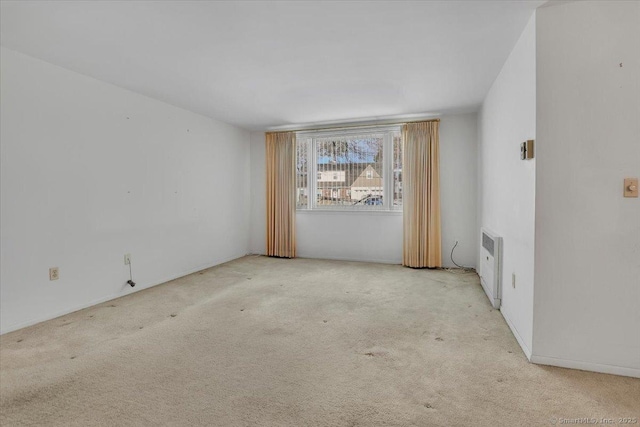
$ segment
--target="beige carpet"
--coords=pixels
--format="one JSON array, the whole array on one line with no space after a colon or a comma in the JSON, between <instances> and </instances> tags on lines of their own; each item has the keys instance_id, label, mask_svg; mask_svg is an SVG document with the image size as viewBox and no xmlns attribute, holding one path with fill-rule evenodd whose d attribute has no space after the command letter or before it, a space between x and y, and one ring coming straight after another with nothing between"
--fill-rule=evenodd
<instances>
[{"instance_id":1,"label":"beige carpet","mask_svg":"<svg viewBox=\"0 0 640 427\"><path fill-rule=\"evenodd\" d=\"M144 291L0 337L1 425L90 426L94 425L331 426L488 426L551 425L552 420L586 417L640 417L640 380L529 364L498 311L491 309L475 274L407 269L399 266L300 259L290 260L247 257Z\"/></svg>"}]
</instances>

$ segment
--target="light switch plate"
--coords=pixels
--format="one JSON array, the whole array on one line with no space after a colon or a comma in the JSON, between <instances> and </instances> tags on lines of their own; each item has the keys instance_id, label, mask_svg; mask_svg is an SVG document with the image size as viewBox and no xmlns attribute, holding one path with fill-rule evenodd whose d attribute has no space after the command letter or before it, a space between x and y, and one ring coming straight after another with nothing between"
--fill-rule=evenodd
<instances>
[{"instance_id":1,"label":"light switch plate","mask_svg":"<svg viewBox=\"0 0 640 427\"><path fill-rule=\"evenodd\" d=\"M528 140L526 141L521 143L521 150L520 148L521 155L521 159L524 160L533 159L534 157L534 140Z\"/></svg>"},{"instance_id":2,"label":"light switch plate","mask_svg":"<svg viewBox=\"0 0 640 427\"><path fill-rule=\"evenodd\" d=\"M634 198L638 198L638 178L625 178L624 181L624 197Z\"/></svg>"}]
</instances>

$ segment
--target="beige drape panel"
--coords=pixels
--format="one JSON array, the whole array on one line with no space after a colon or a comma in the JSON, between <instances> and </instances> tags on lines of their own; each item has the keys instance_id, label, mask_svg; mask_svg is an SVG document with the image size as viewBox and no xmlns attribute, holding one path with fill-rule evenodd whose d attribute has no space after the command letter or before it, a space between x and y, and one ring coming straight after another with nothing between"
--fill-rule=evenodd
<instances>
[{"instance_id":1,"label":"beige drape panel","mask_svg":"<svg viewBox=\"0 0 640 427\"><path fill-rule=\"evenodd\" d=\"M266 133L267 205L267 221L266 254L270 256L293 258L295 254L296 243L295 238L295 166L296 148L294 132Z\"/></svg>"},{"instance_id":2,"label":"beige drape panel","mask_svg":"<svg viewBox=\"0 0 640 427\"><path fill-rule=\"evenodd\" d=\"M441 231L439 185L439 121L428 121L403 124L402 133L404 145L403 157L403 265L416 268L442 266L441 247Z\"/></svg>"}]
</instances>

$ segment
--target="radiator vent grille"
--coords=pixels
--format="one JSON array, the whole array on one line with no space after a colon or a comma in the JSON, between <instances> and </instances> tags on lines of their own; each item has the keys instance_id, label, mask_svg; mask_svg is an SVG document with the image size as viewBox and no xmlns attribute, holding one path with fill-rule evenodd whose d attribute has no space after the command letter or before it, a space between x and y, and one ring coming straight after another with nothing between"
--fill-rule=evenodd
<instances>
[{"instance_id":1,"label":"radiator vent grille","mask_svg":"<svg viewBox=\"0 0 640 427\"><path fill-rule=\"evenodd\" d=\"M488 251L491 256L494 256L494 240L489 236L485 233L483 233L482 236L482 246Z\"/></svg>"},{"instance_id":2,"label":"radiator vent grille","mask_svg":"<svg viewBox=\"0 0 640 427\"><path fill-rule=\"evenodd\" d=\"M503 238L483 227L481 229L481 242L479 262L479 273L481 284L491 303L494 308L499 309L501 304L502 286L502 264Z\"/></svg>"}]
</instances>

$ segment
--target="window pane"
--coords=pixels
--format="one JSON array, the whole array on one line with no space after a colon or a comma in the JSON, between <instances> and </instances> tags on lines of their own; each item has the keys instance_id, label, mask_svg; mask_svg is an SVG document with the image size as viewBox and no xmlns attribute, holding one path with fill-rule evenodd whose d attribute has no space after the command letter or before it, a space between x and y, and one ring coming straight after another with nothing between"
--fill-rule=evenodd
<instances>
[{"instance_id":1,"label":"window pane","mask_svg":"<svg viewBox=\"0 0 640 427\"><path fill-rule=\"evenodd\" d=\"M298 139L296 145L297 154L296 157L296 209L307 209L308 193L307 177L308 167L308 150L310 143L309 139Z\"/></svg>"},{"instance_id":2,"label":"window pane","mask_svg":"<svg viewBox=\"0 0 640 427\"><path fill-rule=\"evenodd\" d=\"M403 164L402 166L403 158L403 147L401 135L399 132L393 133L393 174L394 178L393 185L393 208L402 208L402 176Z\"/></svg>"},{"instance_id":3,"label":"window pane","mask_svg":"<svg viewBox=\"0 0 640 427\"><path fill-rule=\"evenodd\" d=\"M349 135L330 137L320 137L316 139L317 177L317 186L316 203L318 207L341 206L346 206L361 209L383 208L383 149L384 133L364 133L360 135Z\"/></svg>"}]
</instances>

